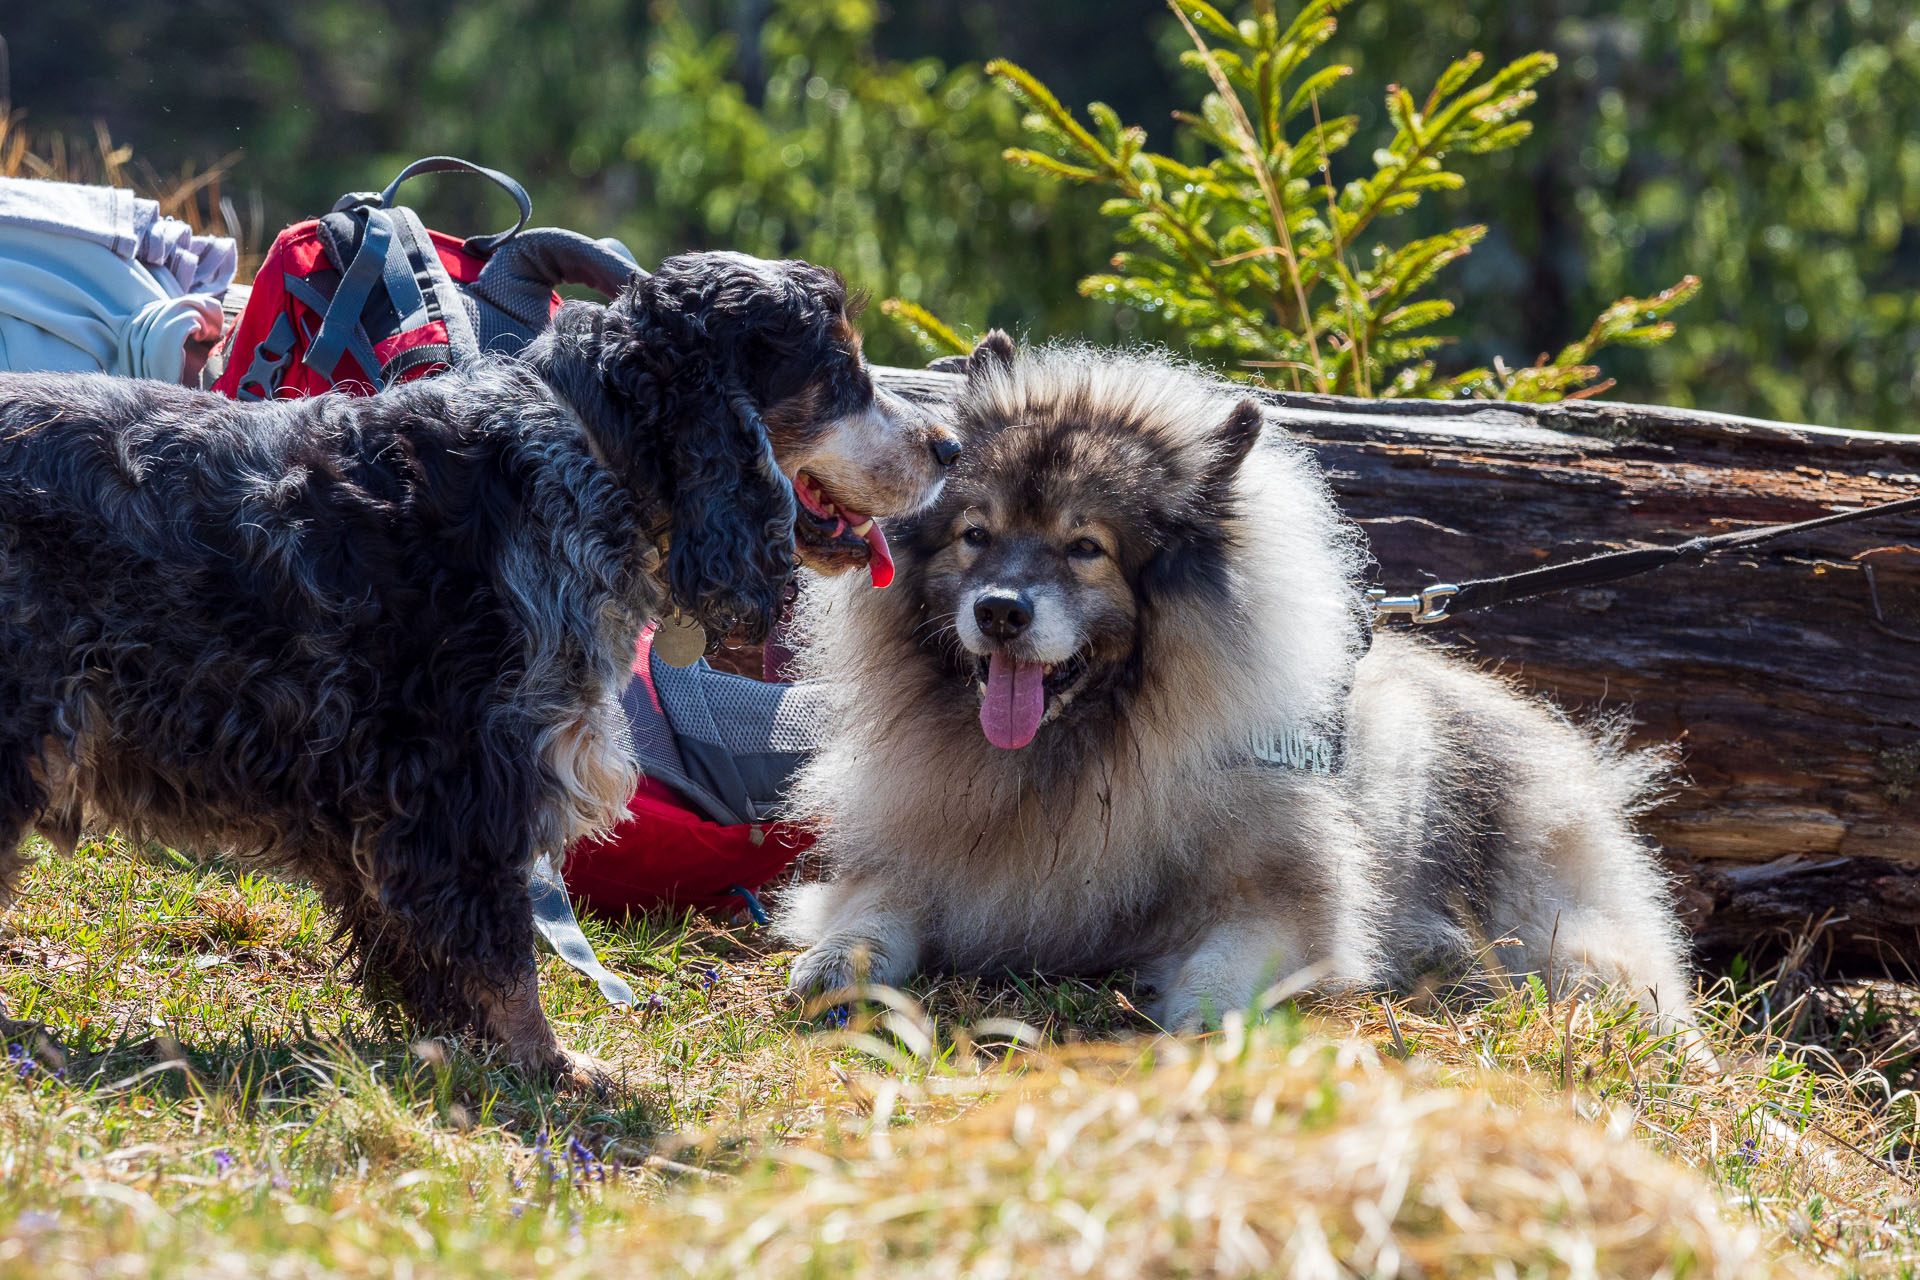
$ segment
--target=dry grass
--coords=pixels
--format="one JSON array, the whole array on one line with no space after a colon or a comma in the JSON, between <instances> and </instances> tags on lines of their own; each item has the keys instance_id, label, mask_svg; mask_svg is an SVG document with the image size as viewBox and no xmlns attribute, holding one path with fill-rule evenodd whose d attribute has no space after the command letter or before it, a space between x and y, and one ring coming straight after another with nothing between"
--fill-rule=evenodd
<instances>
[{"instance_id":1,"label":"dry grass","mask_svg":"<svg viewBox=\"0 0 1920 1280\"><path fill-rule=\"evenodd\" d=\"M1197 1042L1156 1038L1115 983L1008 979L932 983L810 1020L780 996L788 955L762 949L757 930L690 919L587 924L608 963L633 977L648 1009L615 1014L557 961L542 969L547 1007L570 1039L626 1069L627 1090L606 1103L558 1095L458 1046L414 1043L407 1029L372 1016L340 975L314 895L303 887L107 844L35 863L0 948L0 993L15 1016L44 1020L66 1053L61 1067L16 1058L0 1075L0 1277L108 1275L1026 1275L1915 1275L1920 1217L1910 1073L1914 1024L1888 1011L1890 996L1819 992L1833 1026L1856 1025L1862 1038L1799 1046L1767 1031L1813 1020L1777 979L1722 984L1709 1008L1725 1074L1691 1072L1622 1007L1550 1005L1533 985L1476 1005L1356 1000L1294 1012Z\"/></svg>"},{"instance_id":2,"label":"dry grass","mask_svg":"<svg viewBox=\"0 0 1920 1280\"><path fill-rule=\"evenodd\" d=\"M206 167L183 166L178 173L162 174L144 159L136 159L131 147L114 143L104 122L96 122L92 137L73 137L60 131L33 129L26 111L0 99L0 177L21 177L128 188L159 203L161 214L185 220L198 233L231 236L242 246L242 280L256 267L267 222L256 191L249 196L249 214L243 218L227 185L227 178L242 153L235 151Z\"/></svg>"},{"instance_id":3,"label":"dry grass","mask_svg":"<svg viewBox=\"0 0 1920 1280\"><path fill-rule=\"evenodd\" d=\"M1431 1065L1409 1069L1384 1062L1369 1045L1286 1031L1248 1035L1238 1028L1208 1044L1159 1044L1121 1072L1106 1054L1020 1080L1012 1097L951 1124L911 1126L899 1132L875 1122L835 1160L787 1152L785 1171L748 1190L716 1189L674 1200L642 1236L678 1272L697 1276L845 1273L900 1275L1581 1275L1744 1277L1805 1274L1805 1269L1772 1253L1755 1224L1732 1221L1710 1184L1631 1140L1632 1107L1618 1102L1595 1123L1498 1081L1497 1089L1445 1087Z\"/></svg>"}]
</instances>

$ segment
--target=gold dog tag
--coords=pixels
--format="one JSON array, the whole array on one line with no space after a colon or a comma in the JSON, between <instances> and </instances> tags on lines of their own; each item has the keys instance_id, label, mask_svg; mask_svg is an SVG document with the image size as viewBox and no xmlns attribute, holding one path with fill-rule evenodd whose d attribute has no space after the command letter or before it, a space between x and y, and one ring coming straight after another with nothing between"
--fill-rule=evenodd
<instances>
[{"instance_id":1,"label":"gold dog tag","mask_svg":"<svg viewBox=\"0 0 1920 1280\"><path fill-rule=\"evenodd\" d=\"M704 655L707 645L707 636L704 626L690 615L677 611L661 618L652 642L653 651L672 667L681 668L690 666Z\"/></svg>"}]
</instances>

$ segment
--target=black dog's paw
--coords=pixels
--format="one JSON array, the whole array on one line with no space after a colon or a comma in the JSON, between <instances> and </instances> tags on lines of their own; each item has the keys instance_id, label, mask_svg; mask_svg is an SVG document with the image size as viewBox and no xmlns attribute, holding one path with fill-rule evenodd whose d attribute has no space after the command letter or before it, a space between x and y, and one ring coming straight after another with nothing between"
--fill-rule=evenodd
<instances>
[{"instance_id":1,"label":"black dog's paw","mask_svg":"<svg viewBox=\"0 0 1920 1280\"><path fill-rule=\"evenodd\" d=\"M561 1048L555 1057L546 1064L545 1073L559 1091L589 1096L601 1100L609 1099L616 1090L617 1074L610 1064L586 1054Z\"/></svg>"}]
</instances>

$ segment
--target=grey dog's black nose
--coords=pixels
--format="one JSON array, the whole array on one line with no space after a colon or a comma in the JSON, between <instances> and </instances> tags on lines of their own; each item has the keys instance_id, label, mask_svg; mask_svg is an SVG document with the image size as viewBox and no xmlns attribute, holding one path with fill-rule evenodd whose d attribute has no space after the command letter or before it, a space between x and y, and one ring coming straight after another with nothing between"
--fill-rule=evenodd
<instances>
[{"instance_id":1,"label":"grey dog's black nose","mask_svg":"<svg viewBox=\"0 0 1920 1280\"><path fill-rule=\"evenodd\" d=\"M974 607L974 617L981 630L990 638L1001 641L1011 640L1026 630L1032 621L1032 602L1025 593L1007 589L994 589L986 592L977 598Z\"/></svg>"},{"instance_id":2,"label":"grey dog's black nose","mask_svg":"<svg viewBox=\"0 0 1920 1280\"><path fill-rule=\"evenodd\" d=\"M930 450L937 464L943 468L950 467L960 453L962 447L959 438L951 432L941 431L933 435L930 441Z\"/></svg>"}]
</instances>

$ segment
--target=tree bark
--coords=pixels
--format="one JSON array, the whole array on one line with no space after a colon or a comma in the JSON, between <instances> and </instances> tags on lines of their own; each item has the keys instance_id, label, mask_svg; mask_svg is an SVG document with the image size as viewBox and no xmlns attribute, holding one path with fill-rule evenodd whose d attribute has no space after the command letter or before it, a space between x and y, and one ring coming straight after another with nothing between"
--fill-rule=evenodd
<instances>
[{"instance_id":1,"label":"tree bark","mask_svg":"<svg viewBox=\"0 0 1920 1280\"><path fill-rule=\"evenodd\" d=\"M1596 588L1523 601L1423 629L1580 715L1626 713L1636 742L1674 745L1682 781L1644 823L1679 878L1683 906L1703 958L1764 952L1812 926L1835 970L1907 976L1920 967L1920 517L1906 516L1841 526ZM1625 547L1664 544L1728 529L1789 522L1920 494L1920 438L1795 426L1689 411L1583 401L1536 407L1454 402L1385 402L1271 393L1268 430L1289 430L1316 450L1342 503L1371 539L1381 584L1397 595L1429 583L1492 576ZM881 383L921 399L944 400L958 384L952 375L882 368Z\"/></svg>"}]
</instances>

